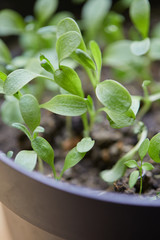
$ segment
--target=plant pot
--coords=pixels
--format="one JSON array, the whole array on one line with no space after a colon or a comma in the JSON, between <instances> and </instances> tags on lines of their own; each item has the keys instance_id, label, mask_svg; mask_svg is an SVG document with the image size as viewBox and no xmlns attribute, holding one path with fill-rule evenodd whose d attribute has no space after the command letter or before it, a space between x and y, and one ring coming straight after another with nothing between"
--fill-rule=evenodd
<instances>
[{"instance_id":1,"label":"plant pot","mask_svg":"<svg viewBox=\"0 0 160 240\"><path fill-rule=\"evenodd\" d=\"M30 223L43 230L48 234L58 237L61 239L74 240L115 240L119 239L128 240L152 239L159 234L160 201L142 198L125 194L109 193L94 190L71 185L48 178L36 172L28 172L19 167L2 153L0 153L0 200L3 204L17 215ZM51 239L50 238L44 237L45 240Z\"/></svg>"}]
</instances>

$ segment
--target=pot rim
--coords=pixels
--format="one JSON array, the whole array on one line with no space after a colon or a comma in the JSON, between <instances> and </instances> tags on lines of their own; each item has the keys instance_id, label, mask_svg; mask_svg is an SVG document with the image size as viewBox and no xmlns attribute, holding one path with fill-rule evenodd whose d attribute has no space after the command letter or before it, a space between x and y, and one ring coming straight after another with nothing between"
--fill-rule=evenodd
<instances>
[{"instance_id":1,"label":"pot rim","mask_svg":"<svg viewBox=\"0 0 160 240\"><path fill-rule=\"evenodd\" d=\"M72 184L65 182L58 181L53 178L49 178L42 174L38 172L34 171L31 172L26 170L20 166L10 159L2 152L0 150L0 161L7 165L16 171L36 181L53 188L75 195L90 199L99 200L99 201L108 202L116 204L127 205L150 207L155 207L159 206L160 208L160 199L154 200L153 201L151 197L141 197L137 195L131 195L123 193L105 192L107 191L97 190L81 186L72 185Z\"/></svg>"}]
</instances>

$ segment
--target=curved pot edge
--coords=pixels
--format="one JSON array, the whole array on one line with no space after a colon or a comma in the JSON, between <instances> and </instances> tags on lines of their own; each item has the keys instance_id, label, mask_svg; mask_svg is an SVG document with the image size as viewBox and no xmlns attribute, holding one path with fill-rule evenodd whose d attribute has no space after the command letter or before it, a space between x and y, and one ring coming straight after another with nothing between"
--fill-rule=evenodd
<instances>
[{"instance_id":1,"label":"curved pot edge","mask_svg":"<svg viewBox=\"0 0 160 240\"><path fill-rule=\"evenodd\" d=\"M156 200L154 200L154 201L149 198L145 197L140 197L136 195L135 196L126 194L109 192L98 190L91 189L86 187L77 186L64 182L56 181L56 180L52 178L48 178L42 174L34 171L35 172L30 172L26 170L14 163L11 159L7 158L5 154L4 153L0 151L0 161L7 165L16 171L21 173L30 178L49 186L59 190L61 190L70 194L77 195L81 196L81 197L99 200L99 201L110 202L114 204L128 205L150 207L160 207L160 201Z\"/></svg>"}]
</instances>

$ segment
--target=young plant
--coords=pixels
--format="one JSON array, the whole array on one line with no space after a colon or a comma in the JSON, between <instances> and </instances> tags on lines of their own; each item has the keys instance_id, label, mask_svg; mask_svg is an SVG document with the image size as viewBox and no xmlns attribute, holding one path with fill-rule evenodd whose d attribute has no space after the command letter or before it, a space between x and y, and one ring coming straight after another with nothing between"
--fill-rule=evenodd
<instances>
[{"instance_id":1,"label":"young plant","mask_svg":"<svg viewBox=\"0 0 160 240\"><path fill-rule=\"evenodd\" d=\"M125 162L125 165L129 168L137 168L130 174L129 181L129 187L132 189L140 177L140 185L139 194L143 193L142 192L143 180L143 171L149 171L153 169L154 168L152 164L147 162L143 162L143 160L147 153L149 148L150 142L148 138L146 138L141 145L138 151L140 159L140 164L135 160L130 160Z\"/></svg>"},{"instance_id":2,"label":"young plant","mask_svg":"<svg viewBox=\"0 0 160 240\"><path fill-rule=\"evenodd\" d=\"M39 103L33 95L27 94L21 97L19 101L19 105L21 114L26 125L20 123L16 123L12 124L12 126L24 132L30 141L33 150L24 150L19 152L15 158L15 162L22 166L27 170L32 171L35 167L37 163L37 156L38 158L40 167L42 167L42 160L48 164L52 168L53 174L55 179L60 179L65 171L70 168L76 165L94 145L94 141L89 138L83 138L67 155L65 159L64 166L61 172L59 177L57 177L54 161L54 151L49 142L42 137L37 135L45 130L40 125L41 116Z\"/></svg>"}]
</instances>

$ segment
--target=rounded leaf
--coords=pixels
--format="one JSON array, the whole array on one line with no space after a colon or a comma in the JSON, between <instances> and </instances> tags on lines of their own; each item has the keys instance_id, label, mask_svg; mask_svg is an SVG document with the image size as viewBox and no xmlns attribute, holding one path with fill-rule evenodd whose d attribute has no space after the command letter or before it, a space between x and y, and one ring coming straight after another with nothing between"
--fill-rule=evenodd
<instances>
[{"instance_id":1,"label":"rounded leaf","mask_svg":"<svg viewBox=\"0 0 160 240\"><path fill-rule=\"evenodd\" d=\"M36 16L38 20L43 22L44 21L48 20L50 18L57 8L58 4L58 1L56 0L37 0L34 7L34 11Z\"/></svg>"},{"instance_id":2,"label":"rounded leaf","mask_svg":"<svg viewBox=\"0 0 160 240\"><path fill-rule=\"evenodd\" d=\"M54 156L54 152L50 144L43 138L38 136L38 137L35 138L31 143L33 149L37 154L40 158L41 159L47 163L52 167L53 166Z\"/></svg>"},{"instance_id":3,"label":"rounded leaf","mask_svg":"<svg viewBox=\"0 0 160 240\"><path fill-rule=\"evenodd\" d=\"M150 17L150 5L148 0L133 0L130 7L130 16L134 24L137 29L142 35L144 38L147 37L148 33Z\"/></svg>"},{"instance_id":4,"label":"rounded leaf","mask_svg":"<svg viewBox=\"0 0 160 240\"><path fill-rule=\"evenodd\" d=\"M145 156L147 154L150 142L148 138L146 138L142 143L140 147L138 152L141 159L142 161Z\"/></svg>"},{"instance_id":5,"label":"rounded leaf","mask_svg":"<svg viewBox=\"0 0 160 240\"><path fill-rule=\"evenodd\" d=\"M130 174L129 181L129 187L132 188L133 188L137 181L139 176L139 171L137 170L135 171L134 171Z\"/></svg>"},{"instance_id":6,"label":"rounded leaf","mask_svg":"<svg viewBox=\"0 0 160 240\"><path fill-rule=\"evenodd\" d=\"M22 96L19 102L20 110L23 118L26 124L30 129L33 132L40 124L41 116L39 104L37 100L33 95L27 94L23 96Z\"/></svg>"},{"instance_id":7,"label":"rounded leaf","mask_svg":"<svg viewBox=\"0 0 160 240\"><path fill-rule=\"evenodd\" d=\"M148 151L149 156L154 160L154 161L159 163L160 161L160 133L156 134L150 141L150 143Z\"/></svg>"},{"instance_id":8,"label":"rounded leaf","mask_svg":"<svg viewBox=\"0 0 160 240\"><path fill-rule=\"evenodd\" d=\"M145 54L149 51L150 45L150 40L151 39L147 38L141 41L136 41L132 42L131 47L131 52L137 56L140 56Z\"/></svg>"},{"instance_id":9,"label":"rounded leaf","mask_svg":"<svg viewBox=\"0 0 160 240\"><path fill-rule=\"evenodd\" d=\"M93 144L96 142L89 137L85 137L87 138L83 138L77 145L77 151L81 153L87 152L91 149L93 149L91 148L95 145Z\"/></svg>"},{"instance_id":10,"label":"rounded leaf","mask_svg":"<svg viewBox=\"0 0 160 240\"><path fill-rule=\"evenodd\" d=\"M133 168L138 167L138 165L136 161L134 160L128 160L130 161L126 161L124 164L129 168Z\"/></svg>"},{"instance_id":11,"label":"rounded leaf","mask_svg":"<svg viewBox=\"0 0 160 240\"><path fill-rule=\"evenodd\" d=\"M87 105L86 100L80 97L75 95L66 94L62 94L56 96L49 101L45 103L40 106L42 108L44 108L54 113L59 114L65 116L79 116L86 112L87 110Z\"/></svg>"},{"instance_id":12,"label":"rounded leaf","mask_svg":"<svg viewBox=\"0 0 160 240\"><path fill-rule=\"evenodd\" d=\"M142 169L148 171L149 171L153 169L154 169L154 167L151 163L145 162L144 164L143 162Z\"/></svg>"},{"instance_id":13,"label":"rounded leaf","mask_svg":"<svg viewBox=\"0 0 160 240\"><path fill-rule=\"evenodd\" d=\"M99 100L107 109L111 111L115 111L117 113L123 113L127 111L130 107L132 102L131 97L129 93L126 88L125 88L119 83L113 80L106 80L100 83L99 83L96 89L96 94Z\"/></svg>"},{"instance_id":14,"label":"rounded leaf","mask_svg":"<svg viewBox=\"0 0 160 240\"><path fill-rule=\"evenodd\" d=\"M60 36L57 41L56 46L56 50L58 55L58 59L60 63L63 59L64 59L70 56L76 49L80 44L81 40L81 38L80 34L74 31L70 31L70 32L65 33Z\"/></svg>"},{"instance_id":15,"label":"rounded leaf","mask_svg":"<svg viewBox=\"0 0 160 240\"><path fill-rule=\"evenodd\" d=\"M20 166L25 168L26 170L31 171L35 168L37 161L37 154L33 151L25 150L20 151L16 156L15 161L16 164L20 165Z\"/></svg>"},{"instance_id":16,"label":"rounded leaf","mask_svg":"<svg viewBox=\"0 0 160 240\"><path fill-rule=\"evenodd\" d=\"M62 66L61 64L60 69L59 69L55 71L54 78L55 82L61 87L70 93L76 95L83 97L84 96L82 88L81 81L78 75L72 68L66 66Z\"/></svg>"}]
</instances>

